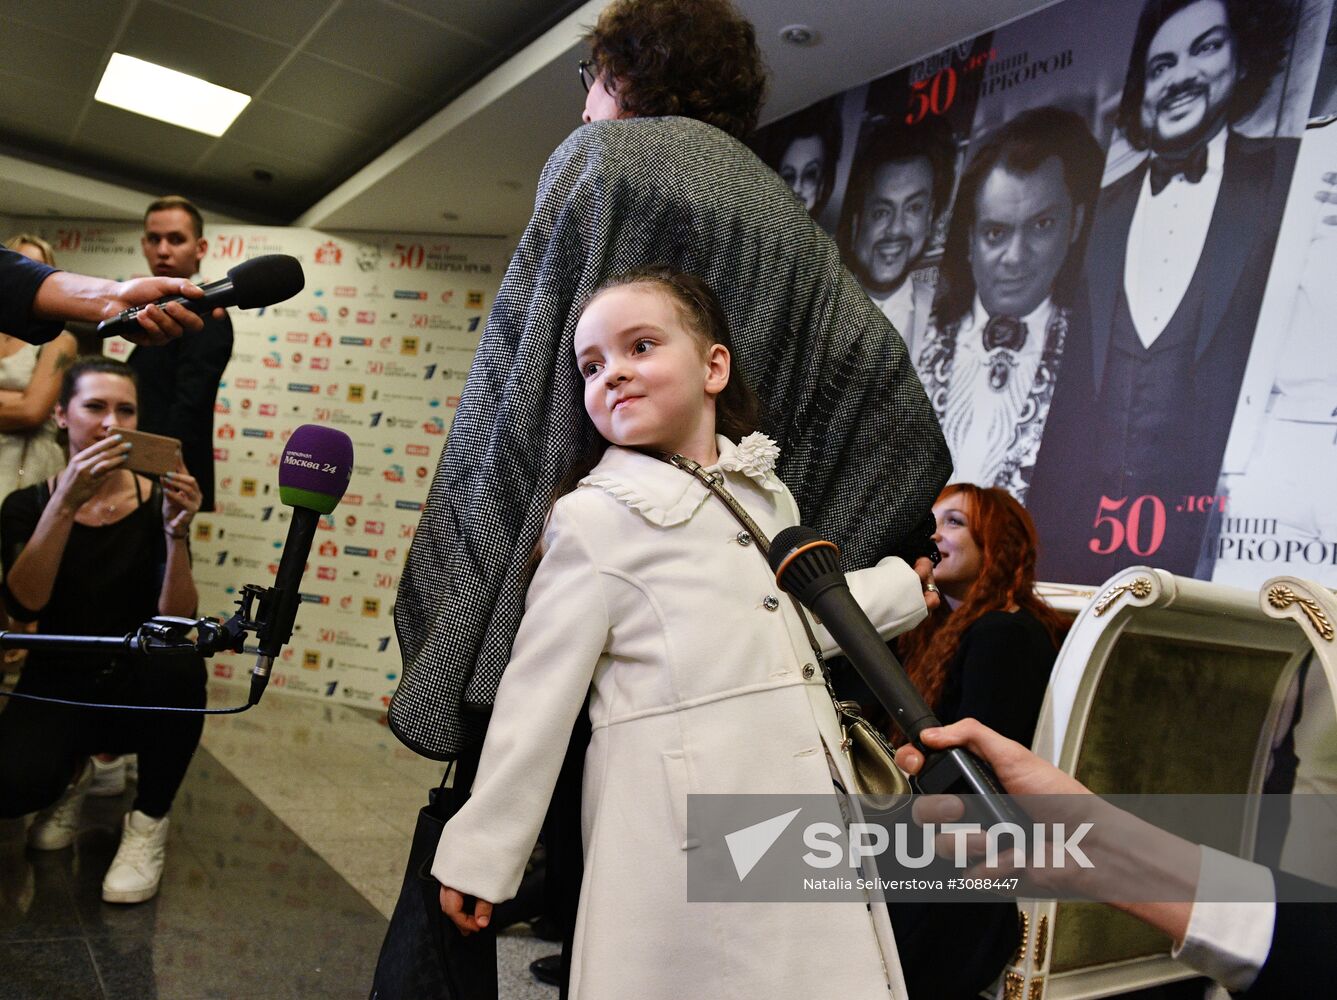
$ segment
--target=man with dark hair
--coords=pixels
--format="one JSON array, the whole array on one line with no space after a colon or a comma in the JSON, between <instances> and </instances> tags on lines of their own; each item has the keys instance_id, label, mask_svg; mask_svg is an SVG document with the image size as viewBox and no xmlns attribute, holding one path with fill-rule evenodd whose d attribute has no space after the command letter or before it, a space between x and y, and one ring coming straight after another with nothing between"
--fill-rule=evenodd
<instances>
[{"instance_id":1,"label":"man with dark hair","mask_svg":"<svg viewBox=\"0 0 1337 1000\"><path fill-rule=\"evenodd\" d=\"M950 200L955 168L955 141L945 120L931 117L911 128L896 119L876 124L865 135L856 154L840 227L841 243L846 261L865 291L901 335L914 358L920 338L928 323L933 294L932 285L915 283L911 276L922 257L936 222Z\"/></svg>"},{"instance_id":2,"label":"man with dark hair","mask_svg":"<svg viewBox=\"0 0 1337 1000\"><path fill-rule=\"evenodd\" d=\"M1048 412L1070 322L1086 225L1099 185L1102 151L1080 116L1051 106L1025 111L980 142L962 176L940 274L934 318L916 362L952 450L955 480L1004 488L1024 502Z\"/></svg>"},{"instance_id":3,"label":"man with dark hair","mask_svg":"<svg viewBox=\"0 0 1337 1000\"><path fill-rule=\"evenodd\" d=\"M198 481L203 495L201 510L214 510L213 413L219 382L232 354L233 332L229 317L205 318L204 329L182 337L161 348L134 350L128 360L139 379L139 429L180 439L186 468ZM190 278L196 274L207 250L201 213L189 200L179 196L166 196L151 203L146 210L141 247L154 276Z\"/></svg>"},{"instance_id":4,"label":"man with dark hair","mask_svg":"<svg viewBox=\"0 0 1337 1000\"><path fill-rule=\"evenodd\" d=\"M1139 19L1118 120L1131 145L1149 150L1148 160L1101 192L1086 265L1090 312L1088 336L1072 337L1028 502L1044 539L1040 572L1048 578L1095 583L1137 558L1185 576L1198 570L1209 511L1185 500L1214 494L1298 148L1295 138L1247 138L1231 126L1253 113L1281 66L1293 23L1290 3L1255 4L1233 0L1148 0ZM1137 538L1090 525L1120 520L1126 514Z\"/></svg>"}]
</instances>

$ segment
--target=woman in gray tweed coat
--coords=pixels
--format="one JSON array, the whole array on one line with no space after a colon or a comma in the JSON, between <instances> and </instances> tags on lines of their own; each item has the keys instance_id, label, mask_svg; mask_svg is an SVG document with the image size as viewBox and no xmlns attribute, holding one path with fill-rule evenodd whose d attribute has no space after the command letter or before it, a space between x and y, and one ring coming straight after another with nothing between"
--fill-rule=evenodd
<instances>
[{"instance_id":1,"label":"woman in gray tweed coat","mask_svg":"<svg viewBox=\"0 0 1337 1000\"><path fill-rule=\"evenodd\" d=\"M390 710L390 726L402 741L425 756L446 760L478 748L520 618L534 550L560 474L581 444L581 384L569 359L578 305L609 275L659 262L702 277L719 292L738 350L737 363L764 403L764 429L782 449L779 473L797 499L804 521L841 545L847 570L867 566L892 551L913 560L931 549L929 507L950 473L950 458L938 424L900 338L843 267L838 249L780 178L739 141L756 123L766 83L751 25L725 0L619 0L604 10L590 34L592 60L580 66L588 89L584 122L555 152L542 171L534 212L504 277L470 372L401 580L394 616L405 668Z\"/></svg>"},{"instance_id":2,"label":"woman in gray tweed coat","mask_svg":"<svg viewBox=\"0 0 1337 1000\"><path fill-rule=\"evenodd\" d=\"M784 182L740 142L756 125L766 83L752 27L726 0L615 0L588 35L593 58L580 66L587 93L584 122L552 155L542 173L533 214L503 280L469 375L401 580L394 616L405 665L389 714L392 731L416 752L439 759L476 758L522 614L536 545L563 472L585 443L581 379L570 360L578 307L608 276L657 263L700 276L719 293L737 349L735 361L763 403L763 429L780 447L779 477L792 489L804 521L840 544L847 569L868 567L889 553L903 556L929 582L933 526L930 505L948 478L951 457L902 340L843 267L838 249ZM590 724L582 712L543 830L548 853L547 916L564 928L568 954L581 878L580 774Z\"/></svg>"}]
</instances>

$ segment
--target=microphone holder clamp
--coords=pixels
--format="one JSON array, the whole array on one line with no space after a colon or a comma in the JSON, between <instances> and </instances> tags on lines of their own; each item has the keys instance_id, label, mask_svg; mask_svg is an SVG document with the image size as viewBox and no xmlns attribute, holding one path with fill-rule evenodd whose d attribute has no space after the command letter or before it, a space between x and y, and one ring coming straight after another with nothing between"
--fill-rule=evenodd
<instances>
[{"instance_id":1,"label":"microphone holder clamp","mask_svg":"<svg viewBox=\"0 0 1337 1000\"><path fill-rule=\"evenodd\" d=\"M156 616L141 625L135 632L122 636L61 635L0 630L0 649L55 649L74 652L127 652L148 657L193 654L209 657L224 650L244 654L247 634L256 633L262 645L269 637L273 612L280 595L277 588L247 584L242 587L237 610L225 623L209 617L196 619L174 616ZM256 704L267 683L275 656L262 653L253 672L249 704Z\"/></svg>"}]
</instances>

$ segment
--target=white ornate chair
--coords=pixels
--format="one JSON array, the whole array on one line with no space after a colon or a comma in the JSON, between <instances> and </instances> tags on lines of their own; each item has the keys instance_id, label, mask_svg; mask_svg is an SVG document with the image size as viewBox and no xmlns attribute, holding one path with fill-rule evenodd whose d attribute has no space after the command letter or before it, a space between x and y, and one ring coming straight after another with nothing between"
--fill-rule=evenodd
<instances>
[{"instance_id":1,"label":"white ornate chair","mask_svg":"<svg viewBox=\"0 0 1337 1000\"><path fill-rule=\"evenodd\" d=\"M1296 814L1305 809L1304 820L1295 822L1279 856L1281 869L1322 883L1337 885L1337 737L1337 647L1337 596L1317 583L1283 575L1268 580L1260 589L1259 602L1265 615L1295 622L1310 641L1312 651L1305 670L1303 684L1294 685L1292 694L1299 717L1293 728L1294 754L1297 760L1293 796L1309 798L1307 802L1293 801Z\"/></svg>"},{"instance_id":2,"label":"white ornate chair","mask_svg":"<svg viewBox=\"0 0 1337 1000\"><path fill-rule=\"evenodd\" d=\"M1032 749L1100 793L1261 793L1277 734L1288 721L1287 695L1312 645L1304 631L1262 609L1254 593L1138 566L1113 576L1080 610L1057 658ZM1004 1000L1104 997L1195 975L1169 957L1169 939L1108 906L1078 902L1022 901L1022 941L1001 982ZM1247 819L1237 830L1214 829L1202 840L1231 853L1252 856L1255 831Z\"/></svg>"}]
</instances>

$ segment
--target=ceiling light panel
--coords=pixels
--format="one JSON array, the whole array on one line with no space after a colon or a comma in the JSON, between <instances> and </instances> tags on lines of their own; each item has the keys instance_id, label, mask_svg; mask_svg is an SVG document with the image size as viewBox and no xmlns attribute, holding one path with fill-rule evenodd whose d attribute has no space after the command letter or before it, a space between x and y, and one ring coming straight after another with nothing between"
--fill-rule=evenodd
<instances>
[{"instance_id":1,"label":"ceiling light panel","mask_svg":"<svg viewBox=\"0 0 1337 1000\"><path fill-rule=\"evenodd\" d=\"M221 136L251 100L251 96L209 83L199 78L119 53L113 53L95 95L95 100L141 115L216 137Z\"/></svg>"}]
</instances>

